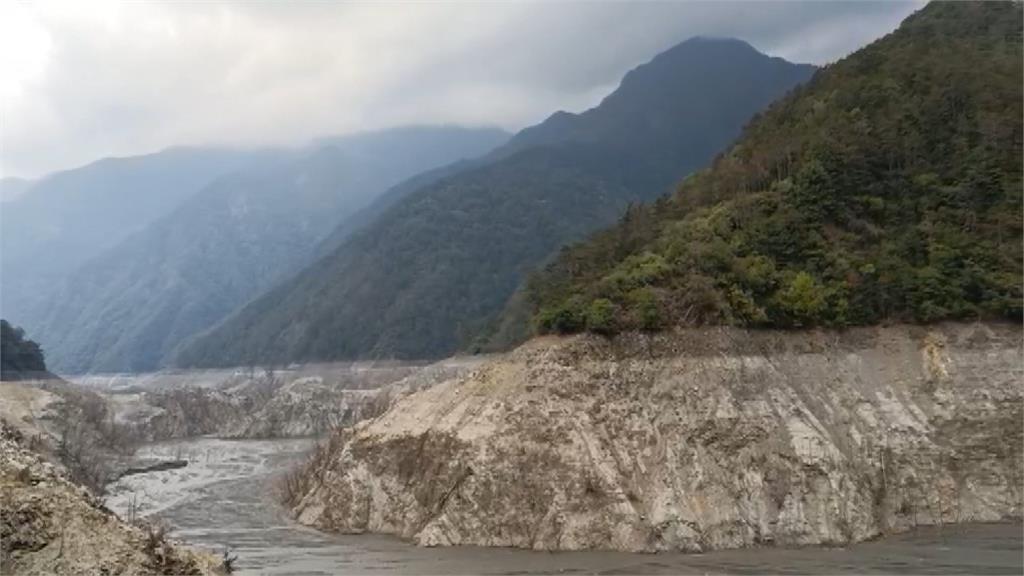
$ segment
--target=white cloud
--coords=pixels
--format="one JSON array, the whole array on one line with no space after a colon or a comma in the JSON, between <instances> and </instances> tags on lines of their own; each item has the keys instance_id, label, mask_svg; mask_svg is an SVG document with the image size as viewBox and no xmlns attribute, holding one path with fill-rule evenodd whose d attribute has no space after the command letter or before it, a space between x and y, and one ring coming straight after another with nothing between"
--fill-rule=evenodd
<instances>
[{"instance_id":1,"label":"white cloud","mask_svg":"<svg viewBox=\"0 0 1024 576\"><path fill-rule=\"evenodd\" d=\"M410 123L448 122L499 125L513 130L540 120L557 109L579 110L593 104L612 89L625 71L692 35L737 36L765 51L797 61L830 62L892 29L920 3L673 3L541 2L240 3L89 2L0 5L0 175L32 176L111 155L137 154L179 144L259 145L299 143L317 136Z\"/></svg>"}]
</instances>

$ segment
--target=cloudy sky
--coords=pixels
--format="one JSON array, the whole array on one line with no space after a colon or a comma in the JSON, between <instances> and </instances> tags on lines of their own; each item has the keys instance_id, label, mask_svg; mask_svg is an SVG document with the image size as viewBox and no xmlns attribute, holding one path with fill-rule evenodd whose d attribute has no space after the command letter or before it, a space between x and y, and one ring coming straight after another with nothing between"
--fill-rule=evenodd
<instances>
[{"instance_id":1,"label":"cloudy sky","mask_svg":"<svg viewBox=\"0 0 1024 576\"><path fill-rule=\"evenodd\" d=\"M34 177L108 156L144 153L176 145L296 145L314 137L412 123L457 123L467 125L497 125L512 130L540 121L556 109L579 111L595 104L614 87L626 71L676 43L695 35L740 37L764 52L800 62L825 63L839 58L895 28L921 2L706 2L463 2L317 3L107 2L92 0L49 4L0 1L0 176Z\"/></svg>"}]
</instances>

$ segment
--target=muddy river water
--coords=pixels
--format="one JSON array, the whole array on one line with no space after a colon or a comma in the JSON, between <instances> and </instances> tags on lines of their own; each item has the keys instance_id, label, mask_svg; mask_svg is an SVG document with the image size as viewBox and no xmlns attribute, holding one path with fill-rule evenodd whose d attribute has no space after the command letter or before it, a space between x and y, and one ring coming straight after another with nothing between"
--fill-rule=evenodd
<instances>
[{"instance_id":1,"label":"muddy river water","mask_svg":"<svg viewBox=\"0 0 1024 576\"><path fill-rule=\"evenodd\" d=\"M945 574L1024 574L1021 524L979 524L929 528L842 548L752 549L696 554L636 554L609 552L569 552L553 553L471 547L449 548L421 548L389 536L323 534L294 523L274 501L273 492L277 475L299 460L312 443L308 440L237 441L202 439L148 445L138 452L141 459L189 459L188 467L129 476L112 485L108 505L124 517L131 512L155 518L167 525L177 539L219 552L227 547L237 557L238 574L477 574L500 575L560 574L785 574L860 573Z\"/></svg>"}]
</instances>

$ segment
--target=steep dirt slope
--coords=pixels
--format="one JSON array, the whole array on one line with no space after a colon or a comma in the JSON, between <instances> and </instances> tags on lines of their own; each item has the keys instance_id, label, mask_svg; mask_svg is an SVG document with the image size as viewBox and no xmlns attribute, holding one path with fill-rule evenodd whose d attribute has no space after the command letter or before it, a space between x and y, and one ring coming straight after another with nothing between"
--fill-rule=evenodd
<instances>
[{"instance_id":1,"label":"steep dirt slope","mask_svg":"<svg viewBox=\"0 0 1024 576\"><path fill-rule=\"evenodd\" d=\"M833 332L760 332L731 329L686 330L657 336L624 335L612 340L589 336L539 339L462 377L406 397L380 417L339 433L309 461L291 503L300 522L328 531L394 533L426 545L466 544L544 549L697 550L767 544L818 544L857 541L920 524L994 520L1021 516L1022 360L1020 327L1003 324L953 324L930 327L897 326Z\"/></svg>"},{"instance_id":2,"label":"steep dirt slope","mask_svg":"<svg viewBox=\"0 0 1024 576\"><path fill-rule=\"evenodd\" d=\"M118 574L131 575L186 574L191 575L218 574L220 562L211 555L191 551L166 540L162 535L125 523L107 509L85 489L68 481L62 469L43 460L20 444L20 435L4 425L0 425L0 574L38 575L62 574L69 575Z\"/></svg>"}]
</instances>

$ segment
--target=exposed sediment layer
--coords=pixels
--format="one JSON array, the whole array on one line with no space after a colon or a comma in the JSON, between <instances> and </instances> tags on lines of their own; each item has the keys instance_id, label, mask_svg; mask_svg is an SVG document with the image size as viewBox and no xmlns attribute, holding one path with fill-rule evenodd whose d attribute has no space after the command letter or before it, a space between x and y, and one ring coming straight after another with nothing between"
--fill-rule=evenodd
<instances>
[{"instance_id":1,"label":"exposed sediment layer","mask_svg":"<svg viewBox=\"0 0 1024 576\"><path fill-rule=\"evenodd\" d=\"M592 336L537 339L467 375L405 397L380 417L338 433L315 454L293 486L291 504L299 521L328 531L393 533L426 545L467 544L541 549L702 550L763 544L821 544L857 541L917 525L1021 517L1023 371L1021 328L1004 324L949 324L941 326L860 328L839 332L764 332L729 329L689 330L654 336L626 335L610 340Z\"/></svg>"},{"instance_id":2,"label":"exposed sediment layer","mask_svg":"<svg viewBox=\"0 0 1024 576\"><path fill-rule=\"evenodd\" d=\"M221 561L210 554L189 549L169 540L156 528L147 529L124 522L103 506L88 490L69 481L62 467L49 463L23 445L22 434L0 421L0 574L39 575L92 575L99 574L156 575L167 574L210 575L223 573Z\"/></svg>"}]
</instances>

